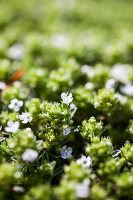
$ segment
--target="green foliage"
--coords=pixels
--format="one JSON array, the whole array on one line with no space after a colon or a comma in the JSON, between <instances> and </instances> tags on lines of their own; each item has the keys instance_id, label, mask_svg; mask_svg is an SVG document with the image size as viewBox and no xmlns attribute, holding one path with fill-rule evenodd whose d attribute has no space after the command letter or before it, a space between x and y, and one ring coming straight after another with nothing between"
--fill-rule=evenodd
<instances>
[{"instance_id":1,"label":"green foliage","mask_svg":"<svg viewBox=\"0 0 133 200\"><path fill-rule=\"evenodd\" d=\"M103 132L103 125L102 127L103 123L101 122L97 123L95 118L93 117L92 117L87 121L89 122L85 121L87 120L83 121L82 126L81 135L86 138L90 138L94 136L95 136L99 135L100 137Z\"/></svg>"},{"instance_id":2,"label":"green foliage","mask_svg":"<svg viewBox=\"0 0 133 200\"><path fill-rule=\"evenodd\" d=\"M45 198L46 200L50 200L51 198L51 189L49 185L40 185L36 187L32 187L28 193L28 195L27 193L24 197L24 200L32 200L34 198L36 200L43 200L45 196Z\"/></svg>"},{"instance_id":3,"label":"green foliage","mask_svg":"<svg viewBox=\"0 0 133 200\"><path fill-rule=\"evenodd\" d=\"M98 93L95 98L94 105L95 108L103 112L110 114L115 111L120 109L119 107L119 103L115 95L111 90L103 89L101 90L99 90Z\"/></svg>"},{"instance_id":4,"label":"green foliage","mask_svg":"<svg viewBox=\"0 0 133 200\"><path fill-rule=\"evenodd\" d=\"M38 145L37 144L36 139L31 130L29 129L24 129L22 132L21 130L16 133L14 133L12 137L11 135L7 141L9 148L9 152L10 150L14 151L14 154L17 155L21 155L25 150L29 148L30 150L30 148L33 149L39 149Z\"/></svg>"},{"instance_id":5,"label":"green foliage","mask_svg":"<svg viewBox=\"0 0 133 200\"><path fill-rule=\"evenodd\" d=\"M0 53L0 199L5 200L76 200L84 199L87 200L118 200L133 199L133 82L133 28L132 24L133 18L132 10L133 4L132 0L123 0L119 1L113 0L83 0L23 0L0 0Z\"/></svg>"},{"instance_id":6,"label":"green foliage","mask_svg":"<svg viewBox=\"0 0 133 200\"><path fill-rule=\"evenodd\" d=\"M8 104L9 104L11 100L16 98L20 100L24 100L28 97L29 93L29 92L28 88L23 87L21 84L22 83L16 82L17 83L12 86L8 87L2 92L2 96L1 98L3 103Z\"/></svg>"},{"instance_id":7,"label":"green foliage","mask_svg":"<svg viewBox=\"0 0 133 200\"><path fill-rule=\"evenodd\" d=\"M92 161L93 159L94 163L98 163L103 162L109 158L110 156L111 158L111 154L113 150L113 147L111 142L109 138L101 138L101 142L99 137L93 137L91 140L92 143L87 146L86 151L87 154L92 156Z\"/></svg>"}]
</instances>

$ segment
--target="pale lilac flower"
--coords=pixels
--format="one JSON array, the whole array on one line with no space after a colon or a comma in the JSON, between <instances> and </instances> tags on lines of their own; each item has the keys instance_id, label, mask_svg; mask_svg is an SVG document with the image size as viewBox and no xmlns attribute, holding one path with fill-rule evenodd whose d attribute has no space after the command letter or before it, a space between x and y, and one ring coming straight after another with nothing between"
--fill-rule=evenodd
<instances>
[{"instance_id":1,"label":"pale lilac flower","mask_svg":"<svg viewBox=\"0 0 133 200\"><path fill-rule=\"evenodd\" d=\"M86 157L87 156L82 155L82 157L75 162L80 165L84 168L90 167L90 166L92 163L91 157L90 156Z\"/></svg>"},{"instance_id":2,"label":"pale lilac flower","mask_svg":"<svg viewBox=\"0 0 133 200\"><path fill-rule=\"evenodd\" d=\"M8 105L9 109L16 110L14 111L19 111L20 109L23 105L23 101L16 99L11 100L11 103Z\"/></svg>"},{"instance_id":3,"label":"pale lilac flower","mask_svg":"<svg viewBox=\"0 0 133 200\"><path fill-rule=\"evenodd\" d=\"M72 148L70 147L66 148L61 149L61 157L64 159L69 159L73 156L71 155L72 153Z\"/></svg>"},{"instance_id":4,"label":"pale lilac flower","mask_svg":"<svg viewBox=\"0 0 133 200\"><path fill-rule=\"evenodd\" d=\"M115 83L116 83L115 79L109 79L106 83L105 87L108 89L113 90L115 87Z\"/></svg>"},{"instance_id":5,"label":"pale lilac flower","mask_svg":"<svg viewBox=\"0 0 133 200\"><path fill-rule=\"evenodd\" d=\"M115 79L118 81L125 82L129 81L128 80L128 75L130 68L130 66L129 65L121 64L117 64L115 65L114 65L111 71L111 74L114 78Z\"/></svg>"},{"instance_id":6,"label":"pale lilac flower","mask_svg":"<svg viewBox=\"0 0 133 200\"><path fill-rule=\"evenodd\" d=\"M68 135L71 131L71 129L69 128L65 128L67 129L63 129L63 134L64 136Z\"/></svg>"},{"instance_id":7,"label":"pale lilac flower","mask_svg":"<svg viewBox=\"0 0 133 200\"><path fill-rule=\"evenodd\" d=\"M22 45L18 43L18 44L13 45L9 50L8 52L8 56L13 59L17 60L21 60L23 57L24 51Z\"/></svg>"},{"instance_id":8,"label":"pale lilac flower","mask_svg":"<svg viewBox=\"0 0 133 200\"><path fill-rule=\"evenodd\" d=\"M32 121L32 118L30 114L28 113L22 113L22 115L19 115L19 119L22 120L22 123L27 124L27 123Z\"/></svg>"},{"instance_id":9,"label":"pale lilac flower","mask_svg":"<svg viewBox=\"0 0 133 200\"><path fill-rule=\"evenodd\" d=\"M6 86L5 82L0 81L0 90L4 90L6 87Z\"/></svg>"},{"instance_id":10,"label":"pale lilac flower","mask_svg":"<svg viewBox=\"0 0 133 200\"><path fill-rule=\"evenodd\" d=\"M30 149L27 149L22 155L22 159L27 162L32 163L38 158L38 152L34 150Z\"/></svg>"},{"instance_id":11,"label":"pale lilac flower","mask_svg":"<svg viewBox=\"0 0 133 200\"><path fill-rule=\"evenodd\" d=\"M133 84L130 82L128 82L125 86L121 86L120 89L122 93L127 94L125 95L133 96Z\"/></svg>"},{"instance_id":12,"label":"pale lilac flower","mask_svg":"<svg viewBox=\"0 0 133 200\"><path fill-rule=\"evenodd\" d=\"M5 127L5 131L7 132L16 133L18 131L20 123L19 125L19 121L13 122L11 119L9 122L8 120L7 127Z\"/></svg>"},{"instance_id":13,"label":"pale lilac flower","mask_svg":"<svg viewBox=\"0 0 133 200\"><path fill-rule=\"evenodd\" d=\"M53 46L57 48L62 49L68 48L70 44L70 40L66 35L62 34L56 34L52 36L50 41Z\"/></svg>"},{"instance_id":14,"label":"pale lilac flower","mask_svg":"<svg viewBox=\"0 0 133 200\"><path fill-rule=\"evenodd\" d=\"M85 179L83 183L77 183L75 189L76 196L79 198L87 198L90 194L90 186L89 188L90 184L90 180L86 179Z\"/></svg>"},{"instance_id":15,"label":"pale lilac flower","mask_svg":"<svg viewBox=\"0 0 133 200\"><path fill-rule=\"evenodd\" d=\"M63 93L61 94L61 98L63 102L63 103L68 104L70 104L72 101L73 100L72 93L68 94L68 91L67 93Z\"/></svg>"}]
</instances>

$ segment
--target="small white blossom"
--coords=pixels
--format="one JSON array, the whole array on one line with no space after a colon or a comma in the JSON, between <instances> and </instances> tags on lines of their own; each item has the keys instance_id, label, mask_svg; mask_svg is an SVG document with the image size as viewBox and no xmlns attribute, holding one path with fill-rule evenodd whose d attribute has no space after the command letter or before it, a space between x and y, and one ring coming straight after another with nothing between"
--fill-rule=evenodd
<instances>
[{"instance_id":1,"label":"small white blossom","mask_svg":"<svg viewBox=\"0 0 133 200\"><path fill-rule=\"evenodd\" d=\"M69 159L73 156L71 155L72 153L72 148L70 147L66 148L61 149L61 157L64 159Z\"/></svg>"},{"instance_id":2,"label":"small white blossom","mask_svg":"<svg viewBox=\"0 0 133 200\"><path fill-rule=\"evenodd\" d=\"M121 64L117 64L115 65L114 65L111 71L112 76L118 81L125 82L129 81L128 80L128 75L130 68L130 66L128 65Z\"/></svg>"},{"instance_id":3,"label":"small white blossom","mask_svg":"<svg viewBox=\"0 0 133 200\"><path fill-rule=\"evenodd\" d=\"M22 155L22 159L27 162L32 163L38 158L38 152L34 150L30 149L27 149Z\"/></svg>"},{"instance_id":4,"label":"small white blossom","mask_svg":"<svg viewBox=\"0 0 133 200\"><path fill-rule=\"evenodd\" d=\"M22 120L22 123L27 124L27 123L32 121L32 118L30 114L28 113L22 113L22 115L19 115L19 119Z\"/></svg>"},{"instance_id":5,"label":"small white blossom","mask_svg":"<svg viewBox=\"0 0 133 200\"><path fill-rule=\"evenodd\" d=\"M44 72L42 69L38 69L36 72L38 76L43 76Z\"/></svg>"},{"instance_id":6,"label":"small white blossom","mask_svg":"<svg viewBox=\"0 0 133 200\"><path fill-rule=\"evenodd\" d=\"M78 132L79 130L77 127L74 131L74 132Z\"/></svg>"},{"instance_id":7,"label":"small white blossom","mask_svg":"<svg viewBox=\"0 0 133 200\"><path fill-rule=\"evenodd\" d=\"M99 107L100 103L99 102L95 102L94 105L95 108Z\"/></svg>"},{"instance_id":8,"label":"small white blossom","mask_svg":"<svg viewBox=\"0 0 133 200\"><path fill-rule=\"evenodd\" d=\"M90 68L91 67L87 65L83 65L81 68L81 71L83 74L87 74L89 72Z\"/></svg>"},{"instance_id":9,"label":"small white blossom","mask_svg":"<svg viewBox=\"0 0 133 200\"><path fill-rule=\"evenodd\" d=\"M7 125L9 126L5 127L5 131L7 132L16 133L18 131L20 123L19 125L19 121L14 122L11 120L9 121L8 121Z\"/></svg>"},{"instance_id":10,"label":"small white blossom","mask_svg":"<svg viewBox=\"0 0 133 200\"><path fill-rule=\"evenodd\" d=\"M18 179L19 178L22 176L22 172L21 171L17 171L14 173L14 177Z\"/></svg>"},{"instance_id":11,"label":"small white blossom","mask_svg":"<svg viewBox=\"0 0 133 200\"><path fill-rule=\"evenodd\" d=\"M17 87L21 87L21 82L20 81L16 81L12 84Z\"/></svg>"},{"instance_id":12,"label":"small white blossom","mask_svg":"<svg viewBox=\"0 0 133 200\"><path fill-rule=\"evenodd\" d=\"M120 88L121 92L127 95L132 96L133 96L133 84L129 82L124 86L121 86Z\"/></svg>"},{"instance_id":13,"label":"small white blossom","mask_svg":"<svg viewBox=\"0 0 133 200\"><path fill-rule=\"evenodd\" d=\"M76 161L77 164L82 165L83 168L91 167L90 166L92 163L91 157L90 156L86 157L87 156L82 155L82 157Z\"/></svg>"},{"instance_id":14,"label":"small white blossom","mask_svg":"<svg viewBox=\"0 0 133 200\"><path fill-rule=\"evenodd\" d=\"M16 186L18 185L14 186L12 187L14 188L12 188L14 192L20 192L18 193L24 192L24 188L20 186Z\"/></svg>"},{"instance_id":15,"label":"small white blossom","mask_svg":"<svg viewBox=\"0 0 133 200\"><path fill-rule=\"evenodd\" d=\"M106 83L105 87L108 89L113 90L115 87L115 82L116 84L115 79L109 79Z\"/></svg>"},{"instance_id":16,"label":"small white blossom","mask_svg":"<svg viewBox=\"0 0 133 200\"><path fill-rule=\"evenodd\" d=\"M90 181L87 179L85 179L83 183L77 183L75 189L76 196L79 198L87 198L90 194L90 187L89 189Z\"/></svg>"},{"instance_id":17,"label":"small white blossom","mask_svg":"<svg viewBox=\"0 0 133 200\"><path fill-rule=\"evenodd\" d=\"M73 100L72 93L68 94L68 91L67 93L63 93L61 94L61 98L63 102L63 103L68 104L70 104L72 101Z\"/></svg>"},{"instance_id":18,"label":"small white blossom","mask_svg":"<svg viewBox=\"0 0 133 200\"><path fill-rule=\"evenodd\" d=\"M20 109L23 105L23 101L20 100L20 102L18 99L14 99L12 100L11 101L11 102L8 107L10 107L8 108L16 111L19 111Z\"/></svg>"},{"instance_id":19,"label":"small white blossom","mask_svg":"<svg viewBox=\"0 0 133 200\"><path fill-rule=\"evenodd\" d=\"M115 94L115 95L118 99L121 104L125 104L127 102L127 98L118 93Z\"/></svg>"},{"instance_id":20,"label":"small white blossom","mask_svg":"<svg viewBox=\"0 0 133 200\"><path fill-rule=\"evenodd\" d=\"M86 89L91 90L94 88L94 84L91 82L89 82L85 84Z\"/></svg>"},{"instance_id":21,"label":"small white blossom","mask_svg":"<svg viewBox=\"0 0 133 200\"><path fill-rule=\"evenodd\" d=\"M81 71L84 75L85 74L90 78L94 77L94 73L95 74L93 69L89 66L88 65L84 65L81 67Z\"/></svg>"},{"instance_id":22,"label":"small white blossom","mask_svg":"<svg viewBox=\"0 0 133 200\"><path fill-rule=\"evenodd\" d=\"M5 82L0 81L0 90L4 90L6 87L6 86Z\"/></svg>"},{"instance_id":23,"label":"small white blossom","mask_svg":"<svg viewBox=\"0 0 133 200\"><path fill-rule=\"evenodd\" d=\"M13 59L17 60L21 60L23 57L24 52L22 51L24 51L22 45L18 43L18 44L13 45L9 50L8 52L8 56Z\"/></svg>"},{"instance_id":24,"label":"small white blossom","mask_svg":"<svg viewBox=\"0 0 133 200\"><path fill-rule=\"evenodd\" d=\"M31 128L28 127L27 129L26 127L26 131L32 132Z\"/></svg>"},{"instance_id":25,"label":"small white blossom","mask_svg":"<svg viewBox=\"0 0 133 200\"><path fill-rule=\"evenodd\" d=\"M68 48L70 44L70 40L66 35L62 34L56 34L52 36L50 41L53 46L57 48L62 49Z\"/></svg>"},{"instance_id":26,"label":"small white blossom","mask_svg":"<svg viewBox=\"0 0 133 200\"><path fill-rule=\"evenodd\" d=\"M63 134L64 136L68 135L71 131L71 129L69 128L67 128L63 130Z\"/></svg>"}]
</instances>

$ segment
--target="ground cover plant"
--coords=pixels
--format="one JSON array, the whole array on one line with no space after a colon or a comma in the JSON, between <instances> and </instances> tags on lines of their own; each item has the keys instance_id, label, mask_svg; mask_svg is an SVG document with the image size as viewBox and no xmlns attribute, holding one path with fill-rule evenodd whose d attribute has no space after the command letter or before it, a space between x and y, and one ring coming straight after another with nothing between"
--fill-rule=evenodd
<instances>
[{"instance_id":1,"label":"ground cover plant","mask_svg":"<svg viewBox=\"0 0 133 200\"><path fill-rule=\"evenodd\" d=\"M26 0L22 1L18 0L1 0L0 3L0 199L5 200L76 200L84 199L87 200L133 200L133 78L133 19L132 8L133 4L132 0L98 0Z\"/></svg>"}]
</instances>

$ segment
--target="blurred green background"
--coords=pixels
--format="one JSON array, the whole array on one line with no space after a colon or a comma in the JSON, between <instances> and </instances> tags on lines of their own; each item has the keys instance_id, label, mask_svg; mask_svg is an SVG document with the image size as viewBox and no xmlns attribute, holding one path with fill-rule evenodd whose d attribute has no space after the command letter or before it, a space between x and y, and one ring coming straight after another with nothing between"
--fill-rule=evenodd
<instances>
[{"instance_id":1,"label":"blurred green background","mask_svg":"<svg viewBox=\"0 0 133 200\"><path fill-rule=\"evenodd\" d=\"M19 28L21 31L20 35L28 31L39 31L44 33L54 31L71 31L78 32L90 28L97 28L108 31L113 31L114 28L119 31L121 29L132 28L133 16L132 10L133 6L133 0L82 0L84 1L78 0L27 0L22 1L20 0L0 0L0 23L1 33L8 31L11 27L10 34L15 31L15 27ZM6 28L8 23L8 30Z\"/></svg>"},{"instance_id":2,"label":"blurred green background","mask_svg":"<svg viewBox=\"0 0 133 200\"><path fill-rule=\"evenodd\" d=\"M25 1L17 0L0 0L0 57L8 58L7 51L9 47L18 42L22 43L27 50L26 55L33 55L33 51L30 49L34 50L35 55L40 54L42 49L42 45L45 45L45 58L39 62L34 64L41 65L39 64L55 67L54 55L57 54L57 51L51 50L49 39L55 33L67 35L71 41L71 47L65 51L65 57L75 57L80 64L93 64L101 62L109 64L113 64L120 61L127 63L132 63L133 36L132 32L133 26L133 14L132 10L133 6L133 0L56 0L23 0ZM62 55L62 50L58 51L58 56ZM49 57L51 57L51 62L49 58Z\"/></svg>"}]
</instances>

